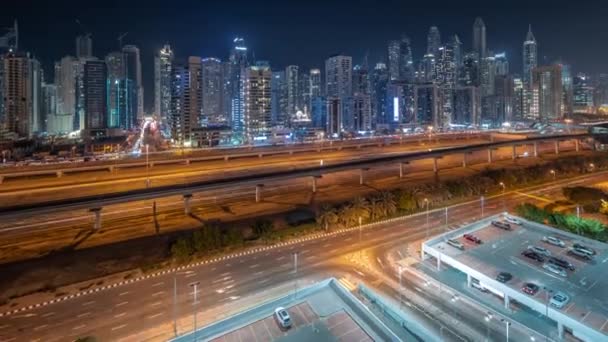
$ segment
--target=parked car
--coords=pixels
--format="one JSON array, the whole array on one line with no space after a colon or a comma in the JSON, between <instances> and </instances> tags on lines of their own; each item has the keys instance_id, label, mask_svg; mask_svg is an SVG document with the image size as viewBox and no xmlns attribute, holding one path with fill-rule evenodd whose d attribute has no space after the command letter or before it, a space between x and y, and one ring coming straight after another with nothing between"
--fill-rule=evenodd
<instances>
[{"instance_id":1,"label":"parked car","mask_svg":"<svg viewBox=\"0 0 608 342\"><path fill-rule=\"evenodd\" d=\"M521 253L521 254L526 257L540 262L544 262L545 258L543 256L536 252L531 250L526 250Z\"/></svg>"},{"instance_id":2,"label":"parked car","mask_svg":"<svg viewBox=\"0 0 608 342\"><path fill-rule=\"evenodd\" d=\"M496 280L500 282L505 283L512 279L512 275L510 273L506 272L501 272L497 275Z\"/></svg>"},{"instance_id":3,"label":"parked car","mask_svg":"<svg viewBox=\"0 0 608 342\"><path fill-rule=\"evenodd\" d=\"M560 247L565 247L565 245L564 241L554 236L543 236L542 241L546 242L546 243Z\"/></svg>"},{"instance_id":4,"label":"parked car","mask_svg":"<svg viewBox=\"0 0 608 342\"><path fill-rule=\"evenodd\" d=\"M568 254L576 257L580 259L585 261L589 261L593 260L593 256L582 250L577 248L571 248L570 250L569 248Z\"/></svg>"},{"instance_id":5,"label":"parked car","mask_svg":"<svg viewBox=\"0 0 608 342\"><path fill-rule=\"evenodd\" d=\"M292 323L290 316L286 309L282 307L279 307L275 309L275 318L277 321L280 327L284 329L287 329L291 327Z\"/></svg>"},{"instance_id":6,"label":"parked car","mask_svg":"<svg viewBox=\"0 0 608 342\"><path fill-rule=\"evenodd\" d=\"M550 257L548 261L550 263L572 271L575 271L575 266L571 263L564 259L556 257Z\"/></svg>"},{"instance_id":7,"label":"parked car","mask_svg":"<svg viewBox=\"0 0 608 342\"><path fill-rule=\"evenodd\" d=\"M468 240L477 244L482 244L482 240L476 236L471 234L464 234L463 237L467 240Z\"/></svg>"},{"instance_id":8,"label":"parked car","mask_svg":"<svg viewBox=\"0 0 608 342\"><path fill-rule=\"evenodd\" d=\"M463 250L464 250L464 245L458 241L457 240L449 239L445 242L449 245L458 249Z\"/></svg>"},{"instance_id":9,"label":"parked car","mask_svg":"<svg viewBox=\"0 0 608 342\"><path fill-rule=\"evenodd\" d=\"M511 228L510 224L499 221L492 221L491 224L496 227L505 230L511 230Z\"/></svg>"},{"instance_id":10,"label":"parked car","mask_svg":"<svg viewBox=\"0 0 608 342\"><path fill-rule=\"evenodd\" d=\"M551 256L551 252L548 250L539 246L529 245L527 249L548 257Z\"/></svg>"},{"instance_id":11,"label":"parked car","mask_svg":"<svg viewBox=\"0 0 608 342\"><path fill-rule=\"evenodd\" d=\"M589 247L579 243L574 243L573 246L573 248L577 249L592 256L596 254L596 251L593 249Z\"/></svg>"},{"instance_id":12,"label":"parked car","mask_svg":"<svg viewBox=\"0 0 608 342\"><path fill-rule=\"evenodd\" d=\"M544 269L554 274L564 277L568 276L567 275L566 271L561 267L553 264L547 263L546 262L543 266Z\"/></svg>"},{"instance_id":13,"label":"parked car","mask_svg":"<svg viewBox=\"0 0 608 342\"><path fill-rule=\"evenodd\" d=\"M551 297L550 302L551 305L559 309L563 308L569 301L570 299L568 295L563 292L559 291L558 291Z\"/></svg>"},{"instance_id":14,"label":"parked car","mask_svg":"<svg viewBox=\"0 0 608 342\"><path fill-rule=\"evenodd\" d=\"M523 292L532 296L533 296L539 291L540 287L537 285L533 283L526 283L522 289Z\"/></svg>"},{"instance_id":15,"label":"parked car","mask_svg":"<svg viewBox=\"0 0 608 342\"><path fill-rule=\"evenodd\" d=\"M504 217L507 222L517 225L521 225L523 223L520 220L514 217L507 215L504 216Z\"/></svg>"},{"instance_id":16,"label":"parked car","mask_svg":"<svg viewBox=\"0 0 608 342\"><path fill-rule=\"evenodd\" d=\"M488 290L480 283L476 281L471 282L471 284L472 287L477 289L482 292L488 292Z\"/></svg>"}]
</instances>

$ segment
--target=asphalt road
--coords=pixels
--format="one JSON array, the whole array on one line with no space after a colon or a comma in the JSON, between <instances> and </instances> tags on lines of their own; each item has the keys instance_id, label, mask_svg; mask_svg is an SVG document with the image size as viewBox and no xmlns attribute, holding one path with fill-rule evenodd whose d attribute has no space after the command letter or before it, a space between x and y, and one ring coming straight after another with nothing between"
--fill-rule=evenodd
<instances>
[{"instance_id":1,"label":"asphalt road","mask_svg":"<svg viewBox=\"0 0 608 342\"><path fill-rule=\"evenodd\" d=\"M252 294L278 286L290 285L294 279L292 253L296 251L300 254L298 278L307 279L324 277L331 274L349 273L356 272L365 282L365 273L351 265L340 262L342 257L363 249L386 250L397 243L421 240L425 233L426 215L421 214L404 219L398 223L380 224L372 228L364 229L360 236L357 230L337 235L276 248L254 254L194 267L177 275L169 274L144 280L13 315L0 318L0 341L64 341L78 336L95 335L102 341L133 340L163 340L173 335L172 322L175 307L180 318L179 331L184 332L192 316L192 288L189 284L196 281L200 282L200 303L196 308L200 316L198 320L200 325L218 318L224 308ZM480 214L480 203L476 201L451 207L448 212L450 225L462 224L475 220ZM508 192L501 197L487 199L485 211L487 216L524 201L535 202L534 198L518 193ZM485 334L486 326L480 327L478 321L482 314L464 310L456 304L453 308L466 325L466 329L481 330L480 334ZM444 209L430 212L430 226L440 231L445 219ZM445 300L432 291L419 293L428 302L445 304ZM587 176L585 182L594 183L605 178L604 173ZM565 181L551 188L544 186L539 189L546 195L549 188L558 193L563 185L569 183ZM173 301L174 278L177 282L175 306ZM492 336L500 336L500 332L493 327ZM387 276L395 277L394 272L387 270ZM161 327L164 333L159 332L155 327ZM214 317L209 317L208 313L214 313Z\"/></svg>"},{"instance_id":2,"label":"asphalt road","mask_svg":"<svg viewBox=\"0 0 608 342\"><path fill-rule=\"evenodd\" d=\"M405 166L405 178L399 179L399 165L381 165L364 173L364 185L359 184L359 171L351 171L325 175L317 183L317 193L312 193L310 180L298 179L266 185L263 190L263 202L255 203L255 189L235 188L195 194L192 200L194 217L184 216L183 211L183 199L179 197L162 198L155 202L156 217L152 216L154 204L150 201L141 201L106 207L102 210L102 230L92 233L93 214L83 211L63 211L41 216L24 215L15 219L5 219L0 222L0 262L36 257L67 246L74 248L85 248L152 235L164 232L194 228L200 225L199 219L231 221L290 211L299 208L306 208L315 203L340 202L381 189L391 189L401 185L432 181L434 177L432 172L433 166L431 160L420 160ZM457 179L474 173L488 166L486 151L478 151L468 156L468 168L462 168L462 156L452 155L439 160L439 177ZM495 166L511 165L511 148L502 148L494 152ZM553 158L552 144L539 145L539 151L545 154L543 158ZM520 165L538 162L535 158L522 158L517 161ZM519 147L518 154L522 154L532 148ZM563 143L564 152L574 148ZM285 160L283 165L291 165L291 161Z\"/></svg>"}]
</instances>

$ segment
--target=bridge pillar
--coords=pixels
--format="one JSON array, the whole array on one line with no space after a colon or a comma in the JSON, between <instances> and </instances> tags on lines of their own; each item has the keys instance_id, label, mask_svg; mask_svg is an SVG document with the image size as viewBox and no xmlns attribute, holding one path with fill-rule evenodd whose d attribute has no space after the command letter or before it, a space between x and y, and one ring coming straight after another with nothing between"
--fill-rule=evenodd
<instances>
[{"instance_id":1,"label":"bridge pillar","mask_svg":"<svg viewBox=\"0 0 608 342\"><path fill-rule=\"evenodd\" d=\"M575 148L576 152L579 152L580 149L579 140L577 139L574 140L575 144Z\"/></svg>"},{"instance_id":2,"label":"bridge pillar","mask_svg":"<svg viewBox=\"0 0 608 342\"><path fill-rule=\"evenodd\" d=\"M437 163L438 158L433 158L433 169L434 173L438 173L438 161Z\"/></svg>"},{"instance_id":3,"label":"bridge pillar","mask_svg":"<svg viewBox=\"0 0 608 342\"><path fill-rule=\"evenodd\" d=\"M294 152L292 151L294 150L290 150L289 153L289 155L293 155Z\"/></svg>"},{"instance_id":4,"label":"bridge pillar","mask_svg":"<svg viewBox=\"0 0 608 342\"><path fill-rule=\"evenodd\" d=\"M510 298L509 296L505 294L504 299L504 305L505 309L507 309L508 311L510 304Z\"/></svg>"},{"instance_id":5,"label":"bridge pillar","mask_svg":"<svg viewBox=\"0 0 608 342\"><path fill-rule=\"evenodd\" d=\"M150 168L154 167L154 163L153 162L149 162L148 164Z\"/></svg>"},{"instance_id":6,"label":"bridge pillar","mask_svg":"<svg viewBox=\"0 0 608 342\"><path fill-rule=\"evenodd\" d=\"M94 223L93 228L94 230L98 230L101 229L101 212L102 208L101 207L99 208L94 208L90 209L90 213L91 211L94 215Z\"/></svg>"},{"instance_id":7,"label":"bridge pillar","mask_svg":"<svg viewBox=\"0 0 608 342\"><path fill-rule=\"evenodd\" d=\"M224 161L228 161L229 160L229 156L227 155L224 156Z\"/></svg>"},{"instance_id":8,"label":"bridge pillar","mask_svg":"<svg viewBox=\"0 0 608 342\"><path fill-rule=\"evenodd\" d=\"M403 178L404 172L404 167L402 162L400 162L399 165L399 178Z\"/></svg>"},{"instance_id":9,"label":"bridge pillar","mask_svg":"<svg viewBox=\"0 0 608 342\"><path fill-rule=\"evenodd\" d=\"M192 194L185 194L184 196L183 194L184 208L184 212L187 216L191 215L191 202Z\"/></svg>"},{"instance_id":10,"label":"bridge pillar","mask_svg":"<svg viewBox=\"0 0 608 342\"><path fill-rule=\"evenodd\" d=\"M186 159L185 161L185 165L190 165L191 162L190 159Z\"/></svg>"},{"instance_id":11,"label":"bridge pillar","mask_svg":"<svg viewBox=\"0 0 608 342\"><path fill-rule=\"evenodd\" d=\"M558 155L559 153L559 140L555 140L554 144L555 146L555 154Z\"/></svg>"},{"instance_id":12,"label":"bridge pillar","mask_svg":"<svg viewBox=\"0 0 608 342\"><path fill-rule=\"evenodd\" d=\"M462 164L463 168L466 168L467 166L467 152L465 152L464 154L463 152L463 157Z\"/></svg>"},{"instance_id":13,"label":"bridge pillar","mask_svg":"<svg viewBox=\"0 0 608 342\"><path fill-rule=\"evenodd\" d=\"M538 157L538 142L534 142L533 145L533 151L534 157Z\"/></svg>"},{"instance_id":14,"label":"bridge pillar","mask_svg":"<svg viewBox=\"0 0 608 342\"><path fill-rule=\"evenodd\" d=\"M472 278L470 274L467 274L467 287L469 287L470 289L472 282Z\"/></svg>"},{"instance_id":15,"label":"bridge pillar","mask_svg":"<svg viewBox=\"0 0 608 342\"><path fill-rule=\"evenodd\" d=\"M261 154L260 152L258 155L259 158L262 158L263 156L262 152Z\"/></svg>"},{"instance_id":16,"label":"bridge pillar","mask_svg":"<svg viewBox=\"0 0 608 342\"><path fill-rule=\"evenodd\" d=\"M115 169L115 167L113 166L109 166L109 168L108 168L110 173L114 173Z\"/></svg>"},{"instance_id":17,"label":"bridge pillar","mask_svg":"<svg viewBox=\"0 0 608 342\"><path fill-rule=\"evenodd\" d=\"M557 324L558 333L558 337L561 339L563 339L564 335L564 326L562 322L558 321Z\"/></svg>"},{"instance_id":18,"label":"bridge pillar","mask_svg":"<svg viewBox=\"0 0 608 342\"><path fill-rule=\"evenodd\" d=\"M317 187L317 176L313 176L311 177L312 183L312 192L315 193L316 193Z\"/></svg>"},{"instance_id":19,"label":"bridge pillar","mask_svg":"<svg viewBox=\"0 0 608 342\"><path fill-rule=\"evenodd\" d=\"M264 185L265 184L258 184L256 185L255 194L255 199L256 203L257 203L261 202L262 198L262 189Z\"/></svg>"},{"instance_id":20,"label":"bridge pillar","mask_svg":"<svg viewBox=\"0 0 608 342\"><path fill-rule=\"evenodd\" d=\"M491 165L492 161L492 150L490 147L487 151L488 160L488 164L489 162Z\"/></svg>"},{"instance_id":21,"label":"bridge pillar","mask_svg":"<svg viewBox=\"0 0 608 342\"><path fill-rule=\"evenodd\" d=\"M364 175L365 169L360 169L360 171L359 184L362 185L364 184Z\"/></svg>"},{"instance_id":22,"label":"bridge pillar","mask_svg":"<svg viewBox=\"0 0 608 342\"><path fill-rule=\"evenodd\" d=\"M63 175L63 171L57 171L56 174L57 178L61 178Z\"/></svg>"}]
</instances>

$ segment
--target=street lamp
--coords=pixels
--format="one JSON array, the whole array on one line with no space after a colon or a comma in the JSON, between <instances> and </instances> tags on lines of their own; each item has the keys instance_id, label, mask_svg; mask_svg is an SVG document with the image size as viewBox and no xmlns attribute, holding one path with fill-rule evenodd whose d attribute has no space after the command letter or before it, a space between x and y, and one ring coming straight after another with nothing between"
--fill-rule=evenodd
<instances>
[{"instance_id":1,"label":"street lamp","mask_svg":"<svg viewBox=\"0 0 608 342\"><path fill-rule=\"evenodd\" d=\"M573 121L574 120L568 118L563 121L567 124L567 131L570 132L570 125Z\"/></svg>"},{"instance_id":2,"label":"street lamp","mask_svg":"<svg viewBox=\"0 0 608 342\"><path fill-rule=\"evenodd\" d=\"M493 317L492 313L488 312L487 313L487 314L484 319L485 319L486 323L486 341L489 341L489 323Z\"/></svg>"},{"instance_id":3,"label":"street lamp","mask_svg":"<svg viewBox=\"0 0 608 342\"><path fill-rule=\"evenodd\" d=\"M150 183L149 176L149 144L145 144L146 152L146 188L148 188Z\"/></svg>"},{"instance_id":4,"label":"street lamp","mask_svg":"<svg viewBox=\"0 0 608 342\"><path fill-rule=\"evenodd\" d=\"M556 171L552 169L550 171L551 175L552 173L553 179L554 181L556 178Z\"/></svg>"},{"instance_id":5,"label":"street lamp","mask_svg":"<svg viewBox=\"0 0 608 342\"><path fill-rule=\"evenodd\" d=\"M595 166L594 163L590 163L589 166L589 168L592 170L590 171L594 171Z\"/></svg>"},{"instance_id":6,"label":"street lamp","mask_svg":"<svg viewBox=\"0 0 608 342\"><path fill-rule=\"evenodd\" d=\"M506 335L506 341L508 342L509 340L509 327L511 324L510 322L505 319L501 319L501 322L505 323Z\"/></svg>"},{"instance_id":7,"label":"street lamp","mask_svg":"<svg viewBox=\"0 0 608 342\"><path fill-rule=\"evenodd\" d=\"M426 238L428 241L429 235L429 200L426 198L424 198L424 201L426 205Z\"/></svg>"},{"instance_id":8,"label":"street lamp","mask_svg":"<svg viewBox=\"0 0 608 342\"><path fill-rule=\"evenodd\" d=\"M480 198L481 213L481 217L483 220L484 214L484 203L485 199L483 195Z\"/></svg>"},{"instance_id":9,"label":"street lamp","mask_svg":"<svg viewBox=\"0 0 608 342\"><path fill-rule=\"evenodd\" d=\"M433 126L429 126L427 127L429 134L428 132L429 142L431 142L431 140L432 132L434 127Z\"/></svg>"},{"instance_id":10,"label":"street lamp","mask_svg":"<svg viewBox=\"0 0 608 342\"><path fill-rule=\"evenodd\" d=\"M505 186L504 182L500 182L499 185L500 185L502 189L502 193L504 193L506 189L506 184Z\"/></svg>"},{"instance_id":11,"label":"street lamp","mask_svg":"<svg viewBox=\"0 0 608 342\"><path fill-rule=\"evenodd\" d=\"M186 275L192 274L195 272L191 270L183 272L178 272L174 273L174 282L173 301L174 331L176 337L178 333L177 328L177 321L176 323L177 317L177 276L178 274L183 275L181 274Z\"/></svg>"},{"instance_id":12,"label":"street lamp","mask_svg":"<svg viewBox=\"0 0 608 342\"><path fill-rule=\"evenodd\" d=\"M198 285L201 283L198 281L190 284L191 287L193 287L193 304L192 302L193 308L193 312L194 312L193 316L194 324L194 328L193 333L194 341L196 341L197 327L197 319L196 304L198 304L197 297L197 291Z\"/></svg>"},{"instance_id":13,"label":"street lamp","mask_svg":"<svg viewBox=\"0 0 608 342\"><path fill-rule=\"evenodd\" d=\"M297 283L298 277L297 279L298 261L298 252L294 252L293 254L294 260L294 299L297 298Z\"/></svg>"}]
</instances>

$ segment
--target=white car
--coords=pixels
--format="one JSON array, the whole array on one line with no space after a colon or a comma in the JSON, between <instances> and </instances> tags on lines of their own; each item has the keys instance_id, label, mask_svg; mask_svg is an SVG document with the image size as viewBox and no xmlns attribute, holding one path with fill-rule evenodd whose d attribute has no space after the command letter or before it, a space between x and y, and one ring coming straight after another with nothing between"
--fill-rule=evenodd
<instances>
[{"instance_id":1,"label":"white car","mask_svg":"<svg viewBox=\"0 0 608 342\"><path fill-rule=\"evenodd\" d=\"M517 225L521 225L522 224L521 221L515 218L508 215L504 215L506 216L504 217L507 222Z\"/></svg>"},{"instance_id":2,"label":"white car","mask_svg":"<svg viewBox=\"0 0 608 342\"><path fill-rule=\"evenodd\" d=\"M561 247L565 247L565 245L564 241L554 236L543 236L542 241L543 241L550 244Z\"/></svg>"},{"instance_id":3,"label":"white car","mask_svg":"<svg viewBox=\"0 0 608 342\"><path fill-rule=\"evenodd\" d=\"M529 244L528 249L533 251L537 253L548 257L551 256L551 252L548 250L544 248L537 246L530 245Z\"/></svg>"},{"instance_id":4,"label":"white car","mask_svg":"<svg viewBox=\"0 0 608 342\"><path fill-rule=\"evenodd\" d=\"M550 272L558 275L564 277L568 276L567 275L566 271L561 267L552 264L546 263L543 266L544 269Z\"/></svg>"},{"instance_id":5,"label":"white car","mask_svg":"<svg viewBox=\"0 0 608 342\"><path fill-rule=\"evenodd\" d=\"M275 317L277 321L281 328L286 329L290 328L292 324L292 322L289 314L286 309L282 307L279 307L275 309Z\"/></svg>"},{"instance_id":6,"label":"white car","mask_svg":"<svg viewBox=\"0 0 608 342\"><path fill-rule=\"evenodd\" d=\"M569 301L570 299L568 295L562 292L557 292L551 297L550 304L555 307L559 309L563 308Z\"/></svg>"}]
</instances>

